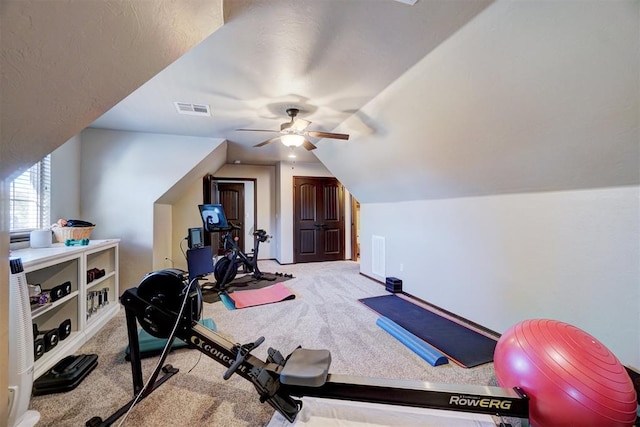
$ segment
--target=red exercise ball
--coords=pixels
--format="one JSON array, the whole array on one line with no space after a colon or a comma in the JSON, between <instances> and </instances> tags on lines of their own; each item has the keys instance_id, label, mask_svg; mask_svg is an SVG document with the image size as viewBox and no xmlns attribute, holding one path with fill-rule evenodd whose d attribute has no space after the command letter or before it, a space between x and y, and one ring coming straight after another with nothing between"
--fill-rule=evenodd
<instances>
[{"instance_id":1,"label":"red exercise ball","mask_svg":"<svg viewBox=\"0 0 640 427\"><path fill-rule=\"evenodd\" d=\"M626 427L633 426L636 419L637 403L636 393L631 379L623 366L613 353L594 337L572 325L548 319L533 319L518 323L505 332L498 341L494 355L494 366L497 380L501 387L521 387L529 396L530 422L533 427L589 426Z\"/></svg>"}]
</instances>

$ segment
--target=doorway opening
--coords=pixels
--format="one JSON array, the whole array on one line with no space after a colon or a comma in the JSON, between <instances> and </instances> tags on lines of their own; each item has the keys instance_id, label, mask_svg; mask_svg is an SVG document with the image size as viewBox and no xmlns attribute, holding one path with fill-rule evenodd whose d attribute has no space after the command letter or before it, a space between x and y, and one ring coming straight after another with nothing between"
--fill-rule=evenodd
<instances>
[{"instance_id":1,"label":"doorway opening","mask_svg":"<svg viewBox=\"0 0 640 427\"><path fill-rule=\"evenodd\" d=\"M351 260L358 262L360 261L360 203L350 194L351 208Z\"/></svg>"},{"instance_id":2,"label":"doorway opening","mask_svg":"<svg viewBox=\"0 0 640 427\"><path fill-rule=\"evenodd\" d=\"M257 178L224 178L207 175L203 178L203 204L211 203L222 204L228 221L241 228L233 231L234 237L238 237L238 245L240 249L246 252L249 246L253 245L253 234L257 220L257 203L256 184ZM216 255L222 254L221 237L218 233L205 233L204 244L213 246Z\"/></svg>"}]
</instances>

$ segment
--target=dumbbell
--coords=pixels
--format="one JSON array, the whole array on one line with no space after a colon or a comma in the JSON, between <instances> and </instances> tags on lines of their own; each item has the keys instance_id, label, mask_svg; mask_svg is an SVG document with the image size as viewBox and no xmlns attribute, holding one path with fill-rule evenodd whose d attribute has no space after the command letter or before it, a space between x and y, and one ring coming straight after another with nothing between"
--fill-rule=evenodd
<instances>
[{"instance_id":1,"label":"dumbbell","mask_svg":"<svg viewBox=\"0 0 640 427\"><path fill-rule=\"evenodd\" d=\"M66 239L65 242L65 246L85 246L89 244L89 240L90 239L87 238L83 239Z\"/></svg>"},{"instance_id":2,"label":"dumbbell","mask_svg":"<svg viewBox=\"0 0 640 427\"><path fill-rule=\"evenodd\" d=\"M102 277L105 276L106 273L104 269L93 268L87 271L87 283L93 282L92 281Z\"/></svg>"},{"instance_id":3,"label":"dumbbell","mask_svg":"<svg viewBox=\"0 0 640 427\"><path fill-rule=\"evenodd\" d=\"M103 307L105 305L109 304L109 299L108 294L110 289L106 287L97 291L87 292L87 318L91 316L91 314L95 313L98 309Z\"/></svg>"}]
</instances>

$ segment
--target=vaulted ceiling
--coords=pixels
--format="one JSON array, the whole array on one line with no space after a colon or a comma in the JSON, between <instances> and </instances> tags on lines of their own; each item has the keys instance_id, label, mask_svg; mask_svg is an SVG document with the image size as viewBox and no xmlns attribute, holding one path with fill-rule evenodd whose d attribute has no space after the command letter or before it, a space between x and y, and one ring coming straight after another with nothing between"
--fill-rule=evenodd
<instances>
[{"instance_id":1,"label":"vaulted ceiling","mask_svg":"<svg viewBox=\"0 0 640 427\"><path fill-rule=\"evenodd\" d=\"M274 134L235 131L239 128L278 129L289 106L302 109L300 116L312 122L308 129L351 134L349 142L314 139L318 150L296 149L297 161L321 161L363 202L427 199L638 184L640 63L638 46L640 7L635 0L614 2L460 1L419 0L414 6L395 0L268 0L128 2L42 1L10 0L2 3L2 175L35 161L86 127L221 138L229 142L227 162L272 163L285 159L289 151L279 142L258 148L252 147ZM174 102L207 104L213 115L202 117L177 114Z\"/></svg>"},{"instance_id":2,"label":"vaulted ceiling","mask_svg":"<svg viewBox=\"0 0 640 427\"><path fill-rule=\"evenodd\" d=\"M0 178L4 178L36 162L85 128L92 122L221 26L223 22L222 0L168 0L158 1L108 0L97 1L69 0L44 1L36 0L8 0L0 3L1 67L1 113Z\"/></svg>"},{"instance_id":3,"label":"vaulted ceiling","mask_svg":"<svg viewBox=\"0 0 640 427\"><path fill-rule=\"evenodd\" d=\"M465 0L453 2L422 1L412 6L392 0L303 1L297 0L260 1L252 0L233 0L224 3L225 25L177 61L165 69L93 123L92 127L196 136L224 138L229 142L228 160L255 163L273 163L287 158L288 150L278 142L257 149L252 146L274 136L273 134L237 132L238 128L280 130L280 124L289 120L285 112L289 106L301 109L299 117L312 122L308 129L329 131L354 114L362 126L373 126L359 110L386 87L471 20L488 5L490 1ZM212 112L211 118L177 114L174 101L209 105ZM296 161L318 161L314 155L299 148ZM313 143L323 144L318 139L312 138Z\"/></svg>"}]
</instances>

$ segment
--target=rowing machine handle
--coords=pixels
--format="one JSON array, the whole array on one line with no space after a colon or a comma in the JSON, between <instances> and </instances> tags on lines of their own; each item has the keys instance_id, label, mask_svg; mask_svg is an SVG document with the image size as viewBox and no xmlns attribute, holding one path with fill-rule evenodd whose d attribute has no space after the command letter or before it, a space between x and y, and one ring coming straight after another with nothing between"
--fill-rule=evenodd
<instances>
[{"instance_id":1,"label":"rowing machine handle","mask_svg":"<svg viewBox=\"0 0 640 427\"><path fill-rule=\"evenodd\" d=\"M265 338L261 336L253 343L246 344L238 347L238 351L235 360L225 372L223 375L223 380L228 380L242 363L246 360L246 358L250 353L254 349L264 342Z\"/></svg>"}]
</instances>

